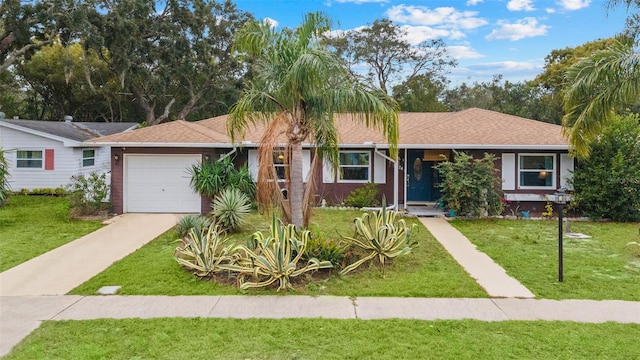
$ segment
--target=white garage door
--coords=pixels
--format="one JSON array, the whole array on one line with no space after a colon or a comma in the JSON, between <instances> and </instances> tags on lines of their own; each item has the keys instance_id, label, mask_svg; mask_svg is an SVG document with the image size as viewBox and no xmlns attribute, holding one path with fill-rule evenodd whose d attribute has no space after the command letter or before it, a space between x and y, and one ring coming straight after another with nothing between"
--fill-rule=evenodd
<instances>
[{"instance_id":1,"label":"white garage door","mask_svg":"<svg viewBox=\"0 0 640 360\"><path fill-rule=\"evenodd\" d=\"M125 155L124 192L124 212L174 213L199 213L201 208L201 197L193 191L189 185L191 178L187 170L191 165L201 161L201 155Z\"/></svg>"}]
</instances>

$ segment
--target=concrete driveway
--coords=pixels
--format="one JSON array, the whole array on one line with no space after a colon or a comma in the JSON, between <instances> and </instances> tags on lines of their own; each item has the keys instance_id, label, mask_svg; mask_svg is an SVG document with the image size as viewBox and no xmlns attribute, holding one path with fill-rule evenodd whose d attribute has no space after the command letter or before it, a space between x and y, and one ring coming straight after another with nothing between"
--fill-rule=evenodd
<instances>
[{"instance_id":1,"label":"concrete driveway","mask_svg":"<svg viewBox=\"0 0 640 360\"><path fill-rule=\"evenodd\" d=\"M119 260L138 249L175 225L183 215L175 214L124 214L111 219L111 223L100 229L1 273L0 274L0 296L64 295L73 289L104 270Z\"/></svg>"}]
</instances>

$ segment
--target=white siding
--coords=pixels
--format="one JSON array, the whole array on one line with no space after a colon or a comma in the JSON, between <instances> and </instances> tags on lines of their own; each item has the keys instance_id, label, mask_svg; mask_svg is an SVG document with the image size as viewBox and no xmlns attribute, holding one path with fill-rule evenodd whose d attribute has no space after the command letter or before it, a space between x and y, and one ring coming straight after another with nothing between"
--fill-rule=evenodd
<instances>
[{"instance_id":1,"label":"white siding","mask_svg":"<svg viewBox=\"0 0 640 360\"><path fill-rule=\"evenodd\" d=\"M248 150L248 158L247 162L249 171L254 181L257 181L258 175L258 155L257 150Z\"/></svg>"},{"instance_id":2,"label":"white siding","mask_svg":"<svg viewBox=\"0 0 640 360\"><path fill-rule=\"evenodd\" d=\"M374 182L380 184L382 184L386 183L386 159L378 153L374 152Z\"/></svg>"},{"instance_id":3,"label":"white siding","mask_svg":"<svg viewBox=\"0 0 640 360\"><path fill-rule=\"evenodd\" d=\"M570 155L565 153L566 154L560 154L560 187L569 190L573 190L572 185L571 187L567 180L572 178L573 173L574 169L574 159Z\"/></svg>"},{"instance_id":4,"label":"white siding","mask_svg":"<svg viewBox=\"0 0 640 360\"><path fill-rule=\"evenodd\" d=\"M326 161L323 160L323 183L334 183L335 181L335 176L334 169L332 165Z\"/></svg>"},{"instance_id":5,"label":"white siding","mask_svg":"<svg viewBox=\"0 0 640 360\"><path fill-rule=\"evenodd\" d=\"M502 176L502 190L516 190L516 179L515 175L516 171L515 153L503 153L501 157L502 159L502 170L501 168Z\"/></svg>"},{"instance_id":6,"label":"white siding","mask_svg":"<svg viewBox=\"0 0 640 360\"><path fill-rule=\"evenodd\" d=\"M96 165L89 170L81 168L82 152L80 148L65 147L62 142L12 129L0 127L0 145L5 151L9 167L10 178L9 183L13 191L18 191L22 189L49 188L63 187L69 183L72 175L93 171L108 171L110 167L110 151L109 147L96 148ZM39 150L43 152L47 149L54 149L54 170L34 169L16 168L16 150Z\"/></svg>"}]
</instances>

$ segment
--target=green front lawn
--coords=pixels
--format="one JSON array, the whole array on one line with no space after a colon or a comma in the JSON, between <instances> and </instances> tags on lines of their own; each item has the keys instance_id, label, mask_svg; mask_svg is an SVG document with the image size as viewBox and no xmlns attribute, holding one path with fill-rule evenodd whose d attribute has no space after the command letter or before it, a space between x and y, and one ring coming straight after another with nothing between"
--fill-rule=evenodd
<instances>
[{"instance_id":1,"label":"green front lawn","mask_svg":"<svg viewBox=\"0 0 640 360\"><path fill-rule=\"evenodd\" d=\"M118 320L108 319L84 321L46 321L10 353L6 359L234 359L572 359L640 359L640 349L637 345L640 324L587 324L567 322L519 321L495 322L482 322L473 320L453 321L379 320L283 319L259 319L241 320L233 319L174 318L170 319L132 319Z\"/></svg>"},{"instance_id":2,"label":"green front lawn","mask_svg":"<svg viewBox=\"0 0 640 360\"><path fill-rule=\"evenodd\" d=\"M632 241L640 242L639 224L608 223L598 222L571 222L571 231L591 235L592 239L576 239L564 238L564 283L558 283L558 221L494 220L477 220L469 221L457 220L450 222L470 239L479 249L487 254L538 297L554 299L612 299L640 301L640 252L626 244Z\"/></svg>"},{"instance_id":3,"label":"green front lawn","mask_svg":"<svg viewBox=\"0 0 640 360\"><path fill-rule=\"evenodd\" d=\"M456 262L418 221L414 219L420 229L412 237L420 243L409 255L398 258L388 265L383 278L377 266L373 266L367 271L359 271L343 276L332 275L329 279L316 280L305 286L298 287L294 294L318 295L365 296L432 297L487 297L486 293ZM100 287L107 285L122 285L121 294L132 295L207 295L230 294L274 294L275 290L256 289L243 292L234 287L201 280L183 270L173 258L173 253L177 245L175 232L171 230L72 291L71 294L95 294ZM362 213L358 211L316 210L309 229L325 238L339 239L338 234L353 235L352 220ZM267 231L270 217L252 213L244 232L233 236L234 241L246 241L255 230Z\"/></svg>"},{"instance_id":4,"label":"green front lawn","mask_svg":"<svg viewBox=\"0 0 640 360\"><path fill-rule=\"evenodd\" d=\"M69 210L67 200L59 197L45 196L31 196L15 195L10 197L8 203L0 209L0 272L1 272L40 255L96 230L102 226L100 221L78 221L69 219Z\"/></svg>"}]
</instances>

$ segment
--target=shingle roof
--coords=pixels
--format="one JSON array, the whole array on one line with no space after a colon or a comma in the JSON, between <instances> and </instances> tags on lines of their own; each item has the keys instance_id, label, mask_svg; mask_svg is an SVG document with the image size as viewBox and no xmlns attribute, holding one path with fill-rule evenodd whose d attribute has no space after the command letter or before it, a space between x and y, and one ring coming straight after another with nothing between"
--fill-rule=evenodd
<instances>
[{"instance_id":1,"label":"shingle roof","mask_svg":"<svg viewBox=\"0 0 640 360\"><path fill-rule=\"evenodd\" d=\"M17 126L55 136L80 142L98 137L119 133L136 127L138 123L103 123L81 122L65 122L13 119L4 119L0 121Z\"/></svg>"},{"instance_id":2,"label":"shingle roof","mask_svg":"<svg viewBox=\"0 0 640 360\"><path fill-rule=\"evenodd\" d=\"M199 124L182 120L178 120L170 122L142 128L127 132L107 136L92 140L91 142L108 143L135 143L168 144L173 143L180 144L187 144L191 143L196 144L228 143L229 139L227 135L223 133L222 134Z\"/></svg>"},{"instance_id":3,"label":"shingle roof","mask_svg":"<svg viewBox=\"0 0 640 360\"><path fill-rule=\"evenodd\" d=\"M561 126L476 108L472 108L463 111L455 112L425 113L399 113L399 145L407 147L415 146L450 147L477 147L486 148L494 146L548 146L565 148L569 145L561 132ZM159 143L179 143L183 144L194 143L231 143L226 128L227 115L224 115L191 123L180 120L98 139L94 141L103 142L138 143L142 142ZM340 114L336 119L341 145L355 145L369 143L384 145L388 143L378 130L366 127L360 122L353 121L347 114ZM248 141L257 145L265 127L260 124L249 126L244 137L235 142Z\"/></svg>"}]
</instances>

